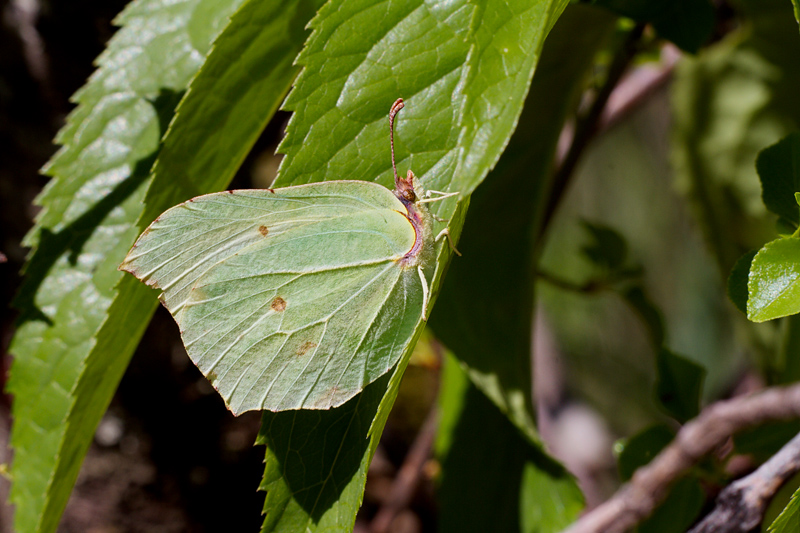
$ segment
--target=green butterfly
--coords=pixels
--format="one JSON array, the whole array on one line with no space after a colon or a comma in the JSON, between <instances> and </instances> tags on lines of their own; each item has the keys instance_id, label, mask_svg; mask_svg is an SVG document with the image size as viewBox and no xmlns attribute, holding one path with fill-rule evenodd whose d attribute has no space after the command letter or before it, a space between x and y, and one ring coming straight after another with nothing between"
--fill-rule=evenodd
<instances>
[{"instance_id":1,"label":"green butterfly","mask_svg":"<svg viewBox=\"0 0 800 533\"><path fill-rule=\"evenodd\" d=\"M120 267L149 285L163 290L159 298L177 322L188 354L236 415L248 410L328 409L343 404L393 367L405 351L421 321L426 320L429 301L428 280L435 264L435 244L446 231L433 238L432 218L425 203L453 196L458 193L424 193L412 171L400 179L396 169L393 138L394 117L404 104L399 98L390 111L390 139L396 191L365 181L335 181L273 189L228 191L197 197L164 212L141 234Z\"/></svg>"}]
</instances>

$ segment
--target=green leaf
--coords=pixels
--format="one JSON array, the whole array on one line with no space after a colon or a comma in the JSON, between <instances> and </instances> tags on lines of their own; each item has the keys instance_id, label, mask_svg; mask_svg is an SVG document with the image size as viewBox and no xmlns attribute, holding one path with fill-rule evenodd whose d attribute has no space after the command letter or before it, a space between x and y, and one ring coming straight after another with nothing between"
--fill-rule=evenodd
<instances>
[{"instance_id":1,"label":"green leaf","mask_svg":"<svg viewBox=\"0 0 800 533\"><path fill-rule=\"evenodd\" d=\"M794 10L795 18L798 22L800 25L800 0L792 0L792 2L794 6Z\"/></svg>"},{"instance_id":2,"label":"green leaf","mask_svg":"<svg viewBox=\"0 0 800 533\"><path fill-rule=\"evenodd\" d=\"M363 0L351 2L333 1L325 5L311 24L314 31L298 61L304 68L283 107L294 112L279 151L286 154L275 187L353 178L372 181L391 187L392 179L387 134L386 111L395 98L403 97L406 105L395 135L395 148L402 175L408 167L418 175L426 188L437 190L461 190L453 176L459 119L458 108L451 101L458 82L462 78L470 43L466 38L473 9L464 1L440 5L428 5L418 1L387 4Z\"/></svg>"},{"instance_id":3,"label":"green leaf","mask_svg":"<svg viewBox=\"0 0 800 533\"><path fill-rule=\"evenodd\" d=\"M768 533L769 527L790 504L793 498L794 494L800 486L800 474L795 474L787 479L774 493L766 506L761 523L760 531ZM800 521L795 520L788 523L793 525L796 524L800 525Z\"/></svg>"},{"instance_id":4,"label":"green leaf","mask_svg":"<svg viewBox=\"0 0 800 533\"><path fill-rule=\"evenodd\" d=\"M21 309L20 323L10 350L15 357L9 389L14 395L14 426L11 444L15 450L11 499L16 504L15 529L22 531L54 531L78 471L81 458L93 434L92 427L79 444L66 437L65 421L76 400L73 390L96 340L95 335L109 308L119 276L115 266L138 231L133 224L138 216L148 172L167 121L177 101L175 94L183 90L202 59L192 45L185 26L173 21L187 22L199 2L189 2L167 5L152 1L132 4L116 21L124 25L99 60L99 70L75 98L79 104L56 139L63 147L45 170L54 177L37 201L43 209L25 243L34 247L16 305ZM111 395L95 409L102 413ZM222 2L220 12L232 6Z\"/></svg>"},{"instance_id":5,"label":"green leaf","mask_svg":"<svg viewBox=\"0 0 800 533\"><path fill-rule=\"evenodd\" d=\"M756 161L756 166L762 186L762 196L764 203L769 210L792 223L796 227L800 221L800 211L795 195L800 189L800 133L796 132L785 137L776 144L761 151Z\"/></svg>"},{"instance_id":6,"label":"green leaf","mask_svg":"<svg viewBox=\"0 0 800 533\"><path fill-rule=\"evenodd\" d=\"M768 533L792 533L797 531L800 526L800 487L793 495L789 503L780 514L768 528ZM798 4L796 3L796 10Z\"/></svg>"},{"instance_id":7,"label":"green leaf","mask_svg":"<svg viewBox=\"0 0 800 533\"><path fill-rule=\"evenodd\" d=\"M435 243L425 203L401 202L394 192L371 182L337 181L276 189L229 191L197 197L166 211L144 232L121 266L149 285L162 289L161 300L178 323L189 355L236 415L248 410L328 409L343 404L396 365L424 320L429 283L422 278L432 276Z\"/></svg>"},{"instance_id":8,"label":"green leaf","mask_svg":"<svg viewBox=\"0 0 800 533\"><path fill-rule=\"evenodd\" d=\"M646 429L628 439L620 443L621 449L618 458L618 467L620 478L624 481L629 480L637 469L651 462L656 455L674 439L676 433L666 425L657 425Z\"/></svg>"},{"instance_id":9,"label":"green leaf","mask_svg":"<svg viewBox=\"0 0 800 533\"><path fill-rule=\"evenodd\" d=\"M27 278L17 301L22 310L21 323L10 351L16 356L9 387L15 395L13 444L15 451L11 500L18 506L14 522L18 531L54 531L100 417L108 404L156 304L151 291L130 277L123 279L116 269L136 235L150 220L135 224L144 217L142 205L148 174L178 98L202 64L212 42L241 1L187 0L166 3L154 0L134 2L117 21L124 25L99 60L99 70L76 96L79 105L56 140L64 146L46 170L54 177L38 201L44 208L26 242L36 247L27 266ZM252 2L260 14L269 9L283 13L258 28L274 51L269 60L282 65L290 62L304 41L303 26L312 13L296 12L297 4ZM211 167L195 168L195 173L168 176L174 195L168 198L151 187L149 209L157 213L178 201L226 185L238 163L234 155L229 171ZM264 76L252 77L252 65L237 63L246 82L237 88L259 87L267 110L276 108L297 69L273 70L272 63L258 65ZM218 40L209 63L230 64L230 57L253 57L227 47L230 31ZM227 119L219 114L208 115L210 122L193 126L209 132L223 128L217 121ZM214 98L197 90L190 97ZM188 147L180 156L191 160ZM222 160L231 155L220 151L218 157ZM202 85L203 73L193 82ZM249 146L236 146L236 151L247 150ZM204 171L223 172L208 176Z\"/></svg>"},{"instance_id":10,"label":"green leaf","mask_svg":"<svg viewBox=\"0 0 800 533\"><path fill-rule=\"evenodd\" d=\"M298 61L305 67L284 107L295 112L279 150L286 154L276 186L352 178L367 179L391 186L385 137L385 107L400 95L406 102L405 117L397 127L396 148L401 166L413 169L426 189L459 191L465 195L470 194L498 159L516 124L545 36L567 3L563 0L540 0L532 4L518 0L507 2L485 0L476 5L463 1L433 5L417 1L385 5L369 0L327 3L313 23L315 32ZM356 30L360 39L342 38ZM365 154L382 156L364 159Z\"/></svg>"},{"instance_id":11,"label":"green leaf","mask_svg":"<svg viewBox=\"0 0 800 533\"><path fill-rule=\"evenodd\" d=\"M611 270L619 269L623 264L627 255L627 243L620 233L610 227L592 223L583 219L582 224L584 228L589 234L591 238L591 242L583 246L581 250L584 255L593 263L602 269Z\"/></svg>"},{"instance_id":12,"label":"green leaf","mask_svg":"<svg viewBox=\"0 0 800 533\"><path fill-rule=\"evenodd\" d=\"M669 40L685 51L692 53L697 53L702 45L708 41L712 33L715 21L714 9L708 0L595 0L596 4L607 8L621 15L638 21L652 24L660 36Z\"/></svg>"},{"instance_id":13,"label":"green leaf","mask_svg":"<svg viewBox=\"0 0 800 533\"><path fill-rule=\"evenodd\" d=\"M490 531L556 532L563 529L575 519L583 507L583 499L575 482L568 473L528 440L487 397L472 384L451 355L445 361L440 398L442 417L436 448L442 467L439 495L440 508L439 531L479 532Z\"/></svg>"},{"instance_id":14,"label":"green leaf","mask_svg":"<svg viewBox=\"0 0 800 533\"><path fill-rule=\"evenodd\" d=\"M529 90L547 36L568 4L566 0L540 0L533 2L517 0L499 2L485 1L475 11L471 26L471 34L475 47L467 58L465 80L470 89L464 101L460 135L458 164L455 174L463 183L462 189L471 192L497 163L507 145L520 117L523 102ZM488 57L477 57L476 51Z\"/></svg>"},{"instance_id":15,"label":"green leaf","mask_svg":"<svg viewBox=\"0 0 800 533\"><path fill-rule=\"evenodd\" d=\"M760 322L800 312L800 239L792 237L778 239L766 244L753 259L748 280L747 316L751 321Z\"/></svg>"},{"instance_id":16,"label":"green leaf","mask_svg":"<svg viewBox=\"0 0 800 533\"><path fill-rule=\"evenodd\" d=\"M538 234L551 175L552 155L566 115L572 110L595 52L613 30L614 18L600 10L586 6L570 6L549 37L518 128L489 179L474 194L464 235L458 246L464 256L454 261L430 324L436 334L466 366L470 379L532 440L537 439L530 403L530 363L533 293L534 235Z\"/></svg>"},{"instance_id":17,"label":"green leaf","mask_svg":"<svg viewBox=\"0 0 800 533\"><path fill-rule=\"evenodd\" d=\"M682 423L694 418L699 413L702 390L706 371L703 367L688 359L662 348L657 355L657 366L658 372L656 386L656 395L661 405L669 414Z\"/></svg>"},{"instance_id":18,"label":"green leaf","mask_svg":"<svg viewBox=\"0 0 800 533\"><path fill-rule=\"evenodd\" d=\"M729 298L742 313L747 314L747 301L749 296L748 289L748 280L752 262L758 251L753 250L741 256L734 266L727 281L727 293Z\"/></svg>"},{"instance_id":19,"label":"green leaf","mask_svg":"<svg viewBox=\"0 0 800 533\"><path fill-rule=\"evenodd\" d=\"M144 227L167 208L196 196L226 188L247 154L285 96L300 69L294 62L309 34L305 27L325 0L293 0L286 2L270 0L248 0L232 18L178 107L153 170L153 181L145 199L146 209L139 222Z\"/></svg>"}]
</instances>

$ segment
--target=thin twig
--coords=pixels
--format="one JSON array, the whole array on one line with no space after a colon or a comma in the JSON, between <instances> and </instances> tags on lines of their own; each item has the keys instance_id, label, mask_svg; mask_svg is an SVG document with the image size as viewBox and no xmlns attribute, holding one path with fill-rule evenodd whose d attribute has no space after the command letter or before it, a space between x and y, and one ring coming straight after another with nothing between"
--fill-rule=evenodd
<instances>
[{"instance_id":1,"label":"thin twig","mask_svg":"<svg viewBox=\"0 0 800 533\"><path fill-rule=\"evenodd\" d=\"M751 531L763 521L765 511L771 499L784 483L800 470L800 434L798 434L777 453L755 471L727 486L718 496L714 510L695 526L688 533L745 533Z\"/></svg>"},{"instance_id":2,"label":"thin twig","mask_svg":"<svg viewBox=\"0 0 800 533\"><path fill-rule=\"evenodd\" d=\"M619 82L610 96L601 116L598 132L610 129L630 114L634 110L638 108L664 86L671 78L674 69L682 55L680 51L672 44L667 43L660 49L660 58L658 63L648 63L633 70Z\"/></svg>"},{"instance_id":3,"label":"thin twig","mask_svg":"<svg viewBox=\"0 0 800 533\"><path fill-rule=\"evenodd\" d=\"M537 279L538 279L547 283L554 287L572 292L581 293L593 293L606 286L599 280L592 280L582 283L574 282L560 277L545 271L540 270L536 272Z\"/></svg>"},{"instance_id":4,"label":"thin twig","mask_svg":"<svg viewBox=\"0 0 800 533\"><path fill-rule=\"evenodd\" d=\"M640 38L645 28L645 24L638 24L631 31L622 47L615 57L609 68L605 82L598 93L587 113L578 119L571 145L554 176L552 189L541 227L543 231L547 228L566 190L571 177L584 150L597 130L607 101L638 51Z\"/></svg>"},{"instance_id":5,"label":"thin twig","mask_svg":"<svg viewBox=\"0 0 800 533\"><path fill-rule=\"evenodd\" d=\"M638 279L642 277L641 269L628 269L618 271L607 277L601 278L593 278L581 283L571 281L546 271L540 270L536 273L537 279L545 282L557 288L568 291L584 294L590 294L614 290L616 285L629 281Z\"/></svg>"},{"instance_id":6,"label":"thin twig","mask_svg":"<svg viewBox=\"0 0 800 533\"><path fill-rule=\"evenodd\" d=\"M429 413L407 455L393 483L386 501L379 510L370 524L371 533L384 533L388 531L392 522L399 512L408 507L415 492L422 474L423 468L431 453L438 425L438 409L434 406Z\"/></svg>"},{"instance_id":7,"label":"thin twig","mask_svg":"<svg viewBox=\"0 0 800 533\"><path fill-rule=\"evenodd\" d=\"M566 533L624 533L646 518L667 495L672 484L680 478L702 458L723 444L731 435L744 429L772 421L780 421L800 418L800 384L788 387L768 389L755 395L735 398L713 404L704 409L699 416L682 427L673 442L669 445L647 465L637 470L630 482L625 485L609 500L586 514L568 529Z\"/></svg>"}]
</instances>

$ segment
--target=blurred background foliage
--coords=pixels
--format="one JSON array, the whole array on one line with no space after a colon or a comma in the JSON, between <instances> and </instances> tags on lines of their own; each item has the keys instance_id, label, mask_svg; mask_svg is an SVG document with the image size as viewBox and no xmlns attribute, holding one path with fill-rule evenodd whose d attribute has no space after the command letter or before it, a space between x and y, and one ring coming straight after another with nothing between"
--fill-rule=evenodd
<instances>
[{"instance_id":1,"label":"blurred background foliage","mask_svg":"<svg viewBox=\"0 0 800 533\"><path fill-rule=\"evenodd\" d=\"M582 220L613 227L626 238L630 260L642 266L644 289L663 315L667 347L701 364L708 371L704 394L705 401L727 395L750 369L757 368L768 383L779 381L776 354L781 353L782 327L779 323L752 324L726 299L725 282L737 258L776 236L776 217L765 210L755 166L756 154L800 125L800 101L797 97L800 69L796 68L800 42L790 3L779 0L745 0L729 4L732 17L724 22L731 30L696 55L681 57L670 84L595 141L580 164L567 197L550 230L541 268L579 284L600 274L580 250L590 240ZM538 287L541 308L563 351L566 380L572 393L588 398L601 409L616 431L629 433L659 419L650 391L655 378L655 354L645 325L617 293L602 290L590 295L561 289L543 280Z\"/></svg>"}]
</instances>

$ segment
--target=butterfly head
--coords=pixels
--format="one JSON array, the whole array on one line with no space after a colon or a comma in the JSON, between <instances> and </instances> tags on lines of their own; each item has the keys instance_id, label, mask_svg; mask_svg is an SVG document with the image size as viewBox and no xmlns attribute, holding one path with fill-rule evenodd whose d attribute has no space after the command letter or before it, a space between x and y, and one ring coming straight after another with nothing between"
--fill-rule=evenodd
<instances>
[{"instance_id":1,"label":"butterfly head","mask_svg":"<svg viewBox=\"0 0 800 533\"><path fill-rule=\"evenodd\" d=\"M418 186L416 177L411 170L408 170L406 178L396 178L395 185L395 195L404 203L414 203L417 199L417 194L416 190Z\"/></svg>"}]
</instances>

